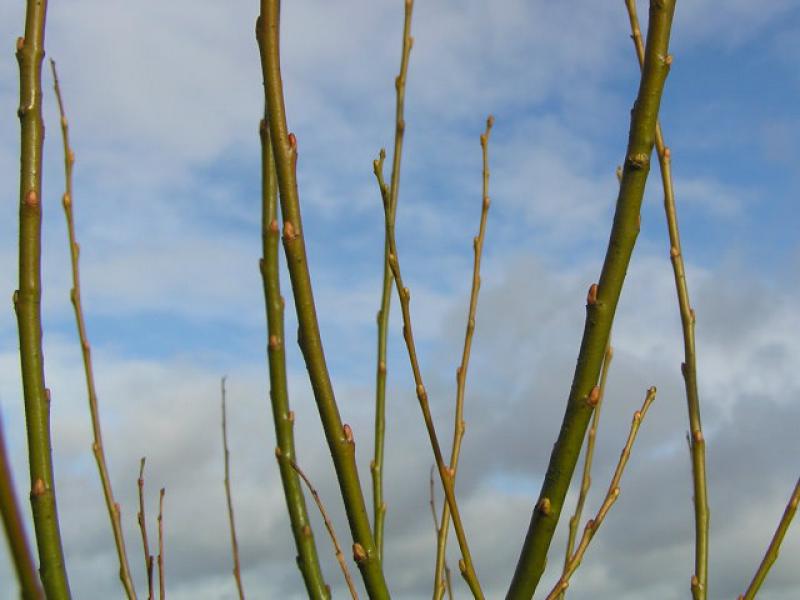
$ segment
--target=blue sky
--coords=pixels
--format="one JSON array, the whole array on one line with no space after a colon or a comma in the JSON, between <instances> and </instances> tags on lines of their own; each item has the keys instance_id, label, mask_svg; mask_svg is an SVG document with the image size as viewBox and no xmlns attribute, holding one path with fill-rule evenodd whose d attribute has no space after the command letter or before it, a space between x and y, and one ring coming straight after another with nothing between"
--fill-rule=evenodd
<instances>
[{"instance_id":1,"label":"blue sky","mask_svg":"<svg viewBox=\"0 0 800 600\"><path fill-rule=\"evenodd\" d=\"M252 598L302 598L271 449L275 445L267 407L263 299L257 263L260 251L258 122L263 102L253 27L258 3L78 1L50 4L46 52L58 62L77 157L75 198L83 285L110 462L131 553L138 558L134 489L139 457L147 454L152 509L158 487L166 484L168 584L171 598L231 598L219 435L218 377L228 374L235 497L242 535L245 584ZM426 378L441 435L449 445L454 373L461 347L480 196L481 156L478 141L487 113L497 118L490 145L492 200L467 409L468 428L458 489L479 572L491 598L503 595L562 413L580 338L586 289L597 277L608 234L638 73L623 2L417 1L406 105L407 133L398 217L398 242ZM714 600L739 593L754 570L796 478L800 347L796 309L800 255L794 206L799 193L800 1L678 1L671 51L675 58L662 105L662 123L672 157L690 291L697 315L700 389L709 447L712 518L711 596ZM384 219L371 168L380 146L391 147L402 0L284 3L282 56L289 122L298 139L300 193L322 331L343 417L354 427L365 491L372 438L374 317L379 301ZM679 367L682 349L658 179L654 168L643 207L643 227L615 324L616 353L600 435L593 511L615 462L631 417L649 384L660 389L623 482L622 494L570 589L574 598L684 598L691 569L691 491L683 436L687 427ZM120 597L99 486L91 463L89 422L71 311L56 106L46 75L44 318L47 377L53 392L53 432L64 535L74 594L80 598ZM391 350L387 472L389 582L397 598L427 598L434 549L427 511L428 449L403 348L395 304ZM16 289L17 67L11 49L23 26L23 5L19 2L0 7L0 111L0 176L9 191L0 225L0 289ZM301 461L322 492L345 540L347 529L299 352L291 346L291 386ZM15 318L10 305L0 316L0 403L22 498L27 494ZM799 596L800 579L790 566L800 547L795 526L764 596L781 600ZM0 547L0 593L14 594L5 547ZM337 591L344 592L331 556L325 558L326 576ZM327 543L319 522L315 528L322 555ZM289 309L287 331L296 328Z\"/></svg>"}]
</instances>

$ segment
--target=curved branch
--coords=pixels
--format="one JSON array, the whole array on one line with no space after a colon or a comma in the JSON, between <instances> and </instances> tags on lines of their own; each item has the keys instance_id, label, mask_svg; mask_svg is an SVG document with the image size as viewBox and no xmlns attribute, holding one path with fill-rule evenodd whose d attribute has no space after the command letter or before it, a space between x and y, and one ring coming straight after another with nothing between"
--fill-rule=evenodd
<instances>
[{"instance_id":1,"label":"curved branch","mask_svg":"<svg viewBox=\"0 0 800 600\"><path fill-rule=\"evenodd\" d=\"M527 600L532 597L544 570L547 555L592 413L590 395L597 384L603 357L627 270L639 230L640 211L655 135L655 129L662 93L671 62L668 52L669 38L676 0L650 0L650 21L645 60L638 96L633 110L627 151L612 229L599 283L591 285L587 298L587 316L576 368L561 429L553 450L540 494L532 514L530 525L507 596L508 600Z\"/></svg>"}]
</instances>

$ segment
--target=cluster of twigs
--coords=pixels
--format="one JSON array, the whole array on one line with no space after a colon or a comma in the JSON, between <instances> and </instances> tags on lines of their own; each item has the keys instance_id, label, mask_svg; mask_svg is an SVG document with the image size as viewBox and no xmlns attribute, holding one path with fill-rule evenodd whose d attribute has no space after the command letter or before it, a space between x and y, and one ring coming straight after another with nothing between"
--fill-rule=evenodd
<instances>
[{"instance_id":1,"label":"cluster of twigs","mask_svg":"<svg viewBox=\"0 0 800 600\"><path fill-rule=\"evenodd\" d=\"M456 376L455 418L450 458L446 463L433 419L414 340L409 289L404 285L395 233L405 122L405 90L413 38L410 33L414 0L405 0L400 69L395 81L396 100L391 177L384 180L385 150L372 164L384 210L383 284L378 320L374 452L371 466L373 503L371 524L355 459L355 438L351 427L342 421L326 363L308 267L297 180L298 143L287 124L280 64L280 0L261 0L256 30L264 79L265 111L259 128L262 146L262 255L260 266L265 296L270 397L277 444L275 451L302 578L309 598L328 599L331 591L323 576L303 490L305 483L323 519L352 599L359 598L345 555L319 494L298 463L293 432L295 417L289 405L284 332L284 302L280 286L279 247L282 240L299 326L299 342L330 451L352 537L352 554L370 599L389 599L383 557L386 504L383 492L389 316L393 283L399 299L405 342L417 396L435 460L430 477L430 505L437 539L432 598L454 597L446 549L451 520L461 553L459 569L474 598L484 598L457 501L456 480L465 428L464 400L481 280L480 270L489 210L489 139L494 119L490 116L480 138L483 168L480 221L473 243L473 270L464 344ZM640 409L634 414L629 434L602 504L577 536L590 485L596 434L611 358L610 331L639 229L639 215L653 147L657 152L664 192L664 202L685 351L682 366L689 417L695 512L695 564L690 587L694 600L707 599L709 515L705 471L705 444L700 417L694 332L695 318L689 299L676 212L670 157L658 120L661 97L671 62L668 45L676 0L651 0L647 41L642 39L634 0L625 0L641 74L609 243L599 280L588 289L585 327L563 421L506 598L531 599L544 571L547 555L585 439L586 445L578 502L570 523L562 575L546 599L562 598L589 545L620 492L620 482L641 423L657 393L651 386ZM0 510L24 599L67 600L70 593L60 537L50 449L49 392L45 385L41 343L41 171L43 138L41 68L44 55L46 0L27 0L25 35L17 41L20 78L21 161L20 198L20 283L13 300L19 323L21 363L30 458L31 500L39 561L37 575L0 431ZM81 303L78 247L73 214L72 172L75 160L55 64L51 62L63 138L66 189L63 198L72 267L72 300L84 364L95 457L117 552L121 584L128 599L137 598L123 538L120 505L115 501L104 452L90 348ZM157 570L159 599L165 599L163 511L165 490L159 492L157 557L150 553L144 501L144 457L138 479L140 528L149 600L154 600ZM221 385L224 476L235 583L240 600L244 597L230 478L225 378ZM775 559L800 500L799 480L763 560L742 599L753 599ZM440 517L435 500L434 470L438 475L444 500Z\"/></svg>"}]
</instances>

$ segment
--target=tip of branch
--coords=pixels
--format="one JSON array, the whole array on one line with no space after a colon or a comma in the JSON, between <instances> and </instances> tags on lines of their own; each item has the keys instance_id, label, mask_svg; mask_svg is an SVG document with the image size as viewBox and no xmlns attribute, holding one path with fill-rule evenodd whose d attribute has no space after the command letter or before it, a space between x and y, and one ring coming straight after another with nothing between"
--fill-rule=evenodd
<instances>
[{"instance_id":1,"label":"tip of branch","mask_svg":"<svg viewBox=\"0 0 800 600\"><path fill-rule=\"evenodd\" d=\"M493 115L489 115L487 119L486 124L487 130L491 129L494 125L495 119Z\"/></svg>"}]
</instances>

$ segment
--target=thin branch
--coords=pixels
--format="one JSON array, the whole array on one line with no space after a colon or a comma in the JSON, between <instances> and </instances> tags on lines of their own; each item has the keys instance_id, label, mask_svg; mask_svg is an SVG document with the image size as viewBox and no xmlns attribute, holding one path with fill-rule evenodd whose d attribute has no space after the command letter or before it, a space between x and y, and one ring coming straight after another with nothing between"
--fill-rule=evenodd
<instances>
[{"instance_id":1,"label":"thin branch","mask_svg":"<svg viewBox=\"0 0 800 600\"><path fill-rule=\"evenodd\" d=\"M277 446L283 456L293 460L295 456L294 433L294 414L290 409L288 391L284 337L284 300L281 294L279 264L279 228L277 219L278 201L277 178L266 116L259 128L262 150L262 258L260 265L265 298L268 344L268 360L271 406ZM297 564L302 576L309 597L315 600L326 600L330 598L329 588L325 582L319 563L316 546L299 477L286 461L279 461L278 465L291 528L297 551Z\"/></svg>"},{"instance_id":2,"label":"thin branch","mask_svg":"<svg viewBox=\"0 0 800 600\"><path fill-rule=\"evenodd\" d=\"M148 586L148 600L154 600L154 558L150 551L146 523L146 515L144 499L144 479L145 457L141 457L139 475L137 482L139 505L139 510L137 514L137 520L140 528Z\"/></svg>"},{"instance_id":3,"label":"thin branch","mask_svg":"<svg viewBox=\"0 0 800 600\"><path fill-rule=\"evenodd\" d=\"M368 516L355 459L355 443L351 427L342 423L328 370L318 324L307 257L296 179L297 138L288 131L280 67L279 44L279 26L280 4L278 0L261 0L261 10L256 29L260 49L271 144L275 158L282 216L284 249L292 286L299 327L298 342L304 358L323 427L336 472L353 540L353 555L359 567L368 593L371 598L380 600L388 598L389 594Z\"/></svg>"},{"instance_id":4,"label":"thin branch","mask_svg":"<svg viewBox=\"0 0 800 600\"><path fill-rule=\"evenodd\" d=\"M429 502L434 526L434 530L438 541L440 529L435 499L435 485L434 476L436 467L432 464L429 475ZM440 589L446 590L448 594L448 598L452 599L452 593L450 577L450 570L446 560L446 553L444 559L444 573L436 586L435 593Z\"/></svg>"},{"instance_id":5,"label":"thin branch","mask_svg":"<svg viewBox=\"0 0 800 600\"><path fill-rule=\"evenodd\" d=\"M414 339L410 311L410 292L403 282L397 250L393 223L390 218L390 193L383 176L383 164L385 160L385 152L382 148L379 159L374 161L374 170L383 200L386 229L386 238L390 249L389 262L394 278L400 302L403 322L403 334L416 388L416 392L443 487L447 503L450 507L455 531L462 554L462 559L459 564L462 575L476 598L484 598L475 570L454 492L454 472L445 464L434 425L417 355Z\"/></svg>"},{"instance_id":6,"label":"thin branch","mask_svg":"<svg viewBox=\"0 0 800 600\"><path fill-rule=\"evenodd\" d=\"M379 557L383 555L383 536L386 505L383 499L383 481L385 430L387 361L387 342L393 277L388 262L389 247L385 240L384 255L382 293L380 307L377 315L378 329L378 340L376 378L375 444L373 459L370 464L373 489L373 516L375 542ZM396 96L395 134L392 172L390 186L391 203L390 218L394 220L399 193L400 167L405 126L404 113L404 103L409 57L413 42L410 32L413 0L406 0L405 4L402 49L399 74L395 80Z\"/></svg>"},{"instance_id":7,"label":"thin branch","mask_svg":"<svg viewBox=\"0 0 800 600\"><path fill-rule=\"evenodd\" d=\"M480 268L490 201L489 192L489 179L490 175L488 153L488 143L494 119L491 115L487 118L485 131L480 137L482 153L482 194L480 224L478 234L473 240L473 269L467 321L461 362L456 371L457 384L454 431L449 468L453 475L453 484L455 485L462 441L465 430L464 411L464 400L467 374L476 319L477 307L481 281ZM434 600L440 600L444 595L443 576L445 564L445 555L450 523L450 505L444 504L442 512L441 525L438 531L436 567L434 581Z\"/></svg>"},{"instance_id":8,"label":"thin branch","mask_svg":"<svg viewBox=\"0 0 800 600\"><path fill-rule=\"evenodd\" d=\"M137 597L129 566L121 521L120 508L114 497L102 441L102 430L90 348L82 306L79 265L79 245L76 238L73 209L74 200L73 185L73 171L75 156L69 141L69 128L57 73L55 61L51 59L50 64L53 76L54 88L59 110L63 144L65 177L65 192L62 198L62 202L66 219L71 262L72 282L70 297L74 310L84 368L93 436L92 450L97 466L119 562L119 577L128 599L133 600Z\"/></svg>"},{"instance_id":9,"label":"thin branch","mask_svg":"<svg viewBox=\"0 0 800 600\"><path fill-rule=\"evenodd\" d=\"M691 589L694 600L705 600L707 593L709 514L706 474L705 443L702 428L697 378L695 339L695 314L690 302L681 247L671 168L671 157L669 149L665 143L660 125L657 121L655 131L655 143L659 161L664 194L664 203L670 242L670 255L674 276L684 341L684 361L681 366L685 387L690 427L690 447L692 462L694 508L695 516L695 572L691 579ZM645 51L637 14L635 0L625 0L630 22L632 38L640 66L644 64Z\"/></svg>"},{"instance_id":10,"label":"thin branch","mask_svg":"<svg viewBox=\"0 0 800 600\"><path fill-rule=\"evenodd\" d=\"M651 387L647 392L644 402L641 408L634 413L629 434L613 476L606 496L600 508L594 518L589 520L586 524L579 544L569 561L561 577L545 600L554 600L567 589L571 576L580 565L587 548L603 521L606 515L619 496L620 492L620 481L641 423L645 416L656 395L656 387Z\"/></svg>"},{"instance_id":11,"label":"thin branch","mask_svg":"<svg viewBox=\"0 0 800 600\"><path fill-rule=\"evenodd\" d=\"M42 340L41 296L42 157L44 134L41 75L44 46L47 0L27 0L24 37L17 38L16 51L20 77L20 101L18 111L21 127L19 237L19 286L14 295L14 305L18 321L20 360L27 429L31 491L30 495L39 559L41 581L49 600L66 600L71 597L65 564L58 518L52 459L50 427L50 394L45 382Z\"/></svg>"},{"instance_id":12,"label":"thin branch","mask_svg":"<svg viewBox=\"0 0 800 600\"><path fill-rule=\"evenodd\" d=\"M791 522L794 517L800 503L800 480L799 478L773 537L769 545L764 557L749 586L745 594L739 596L739 600L753 600L767 576L772 566L777 559L779 554L780 547Z\"/></svg>"},{"instance_id":13,"label":"thin branch","mask_svg":"<svg viewBox=\"0 0 800 600\"><path fill-rule=\"evenodd\" d=\"M569 530L564 563L564 572L568 567L573 551L578 529L586 499L591 485L591 473L596 437L609 367L613 357L612 347L608 345L604 356L595 408L593 414L591 424L588 430L581 485L574 515L569 519ZM563 598L563 594L559 597Z\"/></svg>"},{"instance_id":14,"label":"thin branch","mask_svg":"<svg viewBox=\"0 0 800 600\"><path fill-rule=\"evenodd\" d=\"M226 396L226 390L225 385L226 377L221 377L221 396L222 430L224 461L224 484L228 513L232 551L233 567L233 574L236 584L238 593L240 600L244 600L245 596L241 576L238 542L236 533L235 520L230 481L229 452L227 437Z\"/></svg>"},{"instance_id":15,"label":"thin branch","mask_svg":"<svg viewBox=\"0 0 800 600\"><path fill-rule=\"evenodd\" d=\"M290 465L297 473L305 483L309 490L320 512L334 547L336 559L339 564L352 598L358 600L358 595L348 568L331 520L322 502L320 495L307 476L295 462L291 460ZM282 458L278 456L279 461Z\"/></svg>"},{"instance_id":16,"label":"thin branch","mask_svg":"<svg viewBox=\"0 0 800 600\"><path fill-rule=\"evenodd\" d=\"M640 227L640 211L654 143L655 127L665 82L671 62L668 50L675 0L651 0L646 56L638 94L632 113L629 139L613 224L599 282L590 286L587 296L587 311L584 331L562 426L552 452L539 496L533 510L528 531L507 596L507 600L529 600L533 595L543 573L550 545L579 456L593 410L589 399L597 383L618 302Z\"/></svg>"},{"instance_id":17,"label":"thin branch","mask_svg":"<svg viewBox=\"0 0 800 600\"><path fill-rule=\"evenodd\" d=\"M20 587L22 600L44 600L44 595L34 561L22 513L16 496L10 463L8 459L2 424L0 419L0 512Z\"/></svg>"},{"instance_id":18,"label":"thin branch","mask_svg":"<svg viewBox=\"0 0 800 600\"><path fill-rule=\"evenodd\" d=\"M163 507L165 492L165 488L161 488L159 499L159 511L157 519L158 527L158 543L159 551L157 559L159 582L159 596L160 600L165 600L165 582L164 559L164 547L163 524Z\"/></svg>"}]
</instances>

